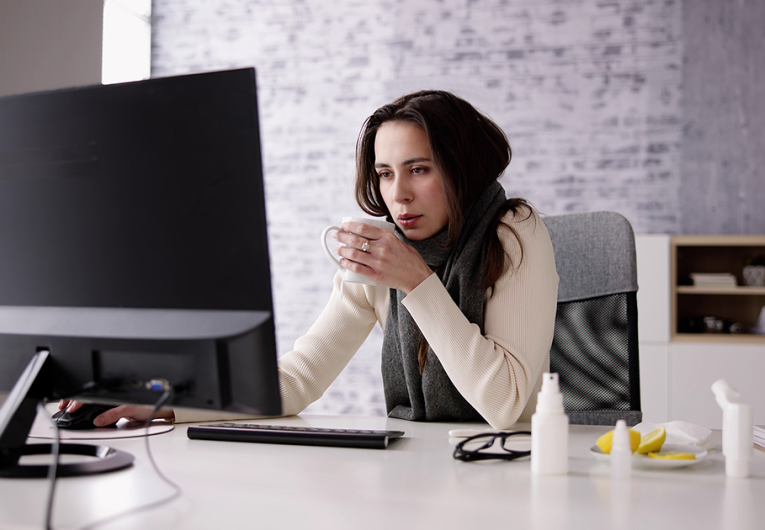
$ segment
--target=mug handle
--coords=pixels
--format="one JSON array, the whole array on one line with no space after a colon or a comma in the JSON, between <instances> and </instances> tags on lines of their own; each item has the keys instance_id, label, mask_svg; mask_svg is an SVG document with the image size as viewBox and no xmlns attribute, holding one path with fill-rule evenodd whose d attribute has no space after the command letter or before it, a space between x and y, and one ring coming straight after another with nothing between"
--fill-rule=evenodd
<instances>
[{"instance_id":1,"label":"mug handle","mask_svg":"<svg viewBox=\"0 0 765 530\"><path fill-rule=\"evenodd\" d=\"M342 231L341 227L335 226L327 226L323 231L321 235L321 244L324 251L327 256L335 263L339 270L345 271L344 266L343 268L338 259L331 253L327 245L326 241L326 237L329 232L333 230L338 231Z\"/></svg>"}]
</instances>

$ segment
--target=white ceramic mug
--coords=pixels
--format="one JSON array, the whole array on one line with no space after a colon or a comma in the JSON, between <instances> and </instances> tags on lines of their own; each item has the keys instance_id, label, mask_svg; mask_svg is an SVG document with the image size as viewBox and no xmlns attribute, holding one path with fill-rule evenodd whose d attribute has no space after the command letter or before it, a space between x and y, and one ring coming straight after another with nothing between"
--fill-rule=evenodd
<instances>
[{"instance_id":1,"label":"white ceramic mug","mask_svg":"<svg viewBox=\"0 0 765 530\"><path fill-rule=\"evenodd\" d=\"M348 270L343 267L335 256L330 250L327 245L326 238L329 232L334 231L342 231L342 228L338 226L329 226L323 230L321 237L321 244L325 253L343 273L343 280L348 282L361 283L372 285L377 285L375 282L361 275ZM395 231L395 224L379 219L364 218L358 217L343 217L341 222L355 222L362 223L391 231Z\"/></svg>"}]
</instances>

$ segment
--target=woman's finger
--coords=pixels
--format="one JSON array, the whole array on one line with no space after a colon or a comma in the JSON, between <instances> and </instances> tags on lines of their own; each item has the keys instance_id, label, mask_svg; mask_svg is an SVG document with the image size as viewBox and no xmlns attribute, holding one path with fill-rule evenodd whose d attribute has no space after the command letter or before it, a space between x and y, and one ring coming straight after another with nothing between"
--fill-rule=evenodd
<instances>
[{"instance_id":1,"label":"woman's finger","mask_svg":"<svg viewBox=\"0 0 765 530\"><path fill-rule=\"evenodd\" d=\"M61 400L58 406L59 410L67 409L65 411L71 413L76 411L82 407L83 403L75 400Z\"/></svg>"},{"instance_id":2,"label":"woman's finger","mask_svg":"<svg viewBox=\"0 0 765 530\"><path fill-rule=\"evenodd\" d=\"M332 237L337 241L349 247L361 250L368 249L371 244L374 240L354 234L345 232L335 232Z\"/></svg>"},{"instance_id":3,"label":"woman's finger","mask_svg":"<svg viewBox=\"0 0 765 530\"><path fill-rule=\"evenodd\" d=\"M149 406L121 405L105 412L98 416L94 420L94 424L99 427L114 424L122 418L138 421L147 421L151 416L154 407ZM174 416L172 409L160 409L156 414L155 419L172 419Z\"/></svg>"},{"instance_id":4,"label":"woman's finger","mask_svg":"<svg viewBox=\"0 0 765 530\"><path fill-rule=\"evenodd\" d=\"M101 414L94 419L94 424L100 427L110 425L115 423L124 417L132 417L134 413L134 409L138 409L139 407L128 405L122 405L106 411Z\"/></svg>"},{"instance_id":5,"label":"woman's finger","mask_svg":"<svg viewBox=\"0 0 765 530\"><path fill-rule=\"evenodd\" d=\"M337 246L334 250L337 255L341 258L340 262L343 267L349 270L353 270L355 272L360 272L346 265L343 261L346 260L354 264L370 267L372 267L375 262L374 258L371 253L371 247L367 252L361 249L345 246Z\"/></svg>"},{"instance_id":6,"label":"woman's finger","mask_svg":"<svg viewBox=\"0 0 765 530\"><path fill-rule=\"evenodd\" d=\"M345 222L340 225L344 232L354 234L363 238L370 239L379 239L382 235L388 231L375 226L364 223L354 222Z\"/></svg>"}]
</instances>

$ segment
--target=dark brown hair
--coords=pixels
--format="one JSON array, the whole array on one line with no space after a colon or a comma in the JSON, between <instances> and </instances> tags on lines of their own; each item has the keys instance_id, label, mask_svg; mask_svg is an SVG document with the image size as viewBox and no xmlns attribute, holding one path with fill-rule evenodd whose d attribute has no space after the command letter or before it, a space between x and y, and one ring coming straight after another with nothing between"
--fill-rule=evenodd
<instances>
[{"instance_id":1,"label":"dark brown hair","mask_svg":"<svg viewBox=\"0 0 765 530\"><path fill-rule=\"evenodd\" d=\"M430 145L433 161L442 176L448 215L448 244L453 246L461 230L463 215L482 192L499 178L511 160L511 149L506 136L499 126L461 98L444 91L420 91L402 97L390 104L380 107L364 123L357 142L356 155L357 174L355 187L356 199L362 210L371 215L391 217L383 199L379 184L379 177L374 167L375 157L374 144L379 127L389 121L402 121L410 123L425 131ZM488 253L480 288L491 289L506 269L506 255L496 231L507 211L516 212L519 207L528 205L524 199L508 199L494 218L488 242Z\"/></svg>"}]
</instances>

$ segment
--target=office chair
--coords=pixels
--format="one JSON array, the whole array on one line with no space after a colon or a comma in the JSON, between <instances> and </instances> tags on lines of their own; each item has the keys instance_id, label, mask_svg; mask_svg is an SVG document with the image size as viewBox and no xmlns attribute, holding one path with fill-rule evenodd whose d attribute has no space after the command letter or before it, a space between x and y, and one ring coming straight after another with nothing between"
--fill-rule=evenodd
<instances>
[{"instance_id":1,"label":"office chair","mask_svg":"<svg viewBox=\"0 0 765 530\"><path fill-rule=\"evenodd\" d=\"M554 336L550 356L550 371L558 373L566 411L571 424L614 425L618 419L625 419L629 427L641 421L637 318L637 276L634 234L628 219L614 212L592 212L548 217L544 219L553 243L557 271L560 278Z\"/></svg>"}]
</instances>

